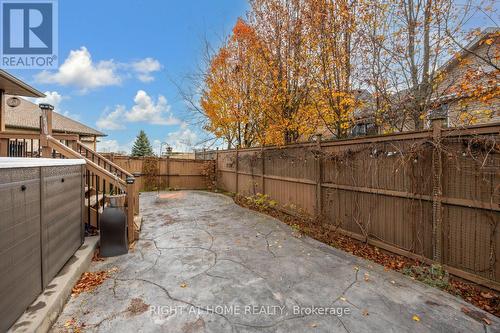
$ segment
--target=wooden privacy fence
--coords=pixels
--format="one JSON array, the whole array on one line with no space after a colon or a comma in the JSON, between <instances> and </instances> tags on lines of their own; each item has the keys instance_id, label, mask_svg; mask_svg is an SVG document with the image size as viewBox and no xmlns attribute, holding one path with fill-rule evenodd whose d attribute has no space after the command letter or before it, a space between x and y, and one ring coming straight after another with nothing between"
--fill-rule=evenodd
<instances>
[{"instance_id":1,"label":"wooden privacy fence","mask_svg":"<svg viewBox=\"0 0 500 333\"><path fill-rule=\"evenodd\" d=\"M111 154L108 153L103 155L114 163L131 173L135 176L137 185L140 191L147 191L159 189L206 189L210 186L207 182L207 171L212 163L203 160L181 159L177 159L165 157L160 158L154 157L134 157Z\"/></svg>"},{"instance_id":2,"label":"wooden privacy fence","mask_svg":"<svg viewBox=\"0 0 500 333\"><path fill-rule=\"evenodd\" d=\"M279 203L280 208L290 213L301 211L320 217L317 221L359 240L365 241L389 251L430 263L435 262L443 264L451 274L500 290L500 231L498 227L500 220L500 124L443 130L440 119L433 121L431 130L426 131L331 141L322 141L278 147L270 147L216 151L217 187L223 190L248 195L259 193L266 194Z\"/></svg>"}]
</instances>

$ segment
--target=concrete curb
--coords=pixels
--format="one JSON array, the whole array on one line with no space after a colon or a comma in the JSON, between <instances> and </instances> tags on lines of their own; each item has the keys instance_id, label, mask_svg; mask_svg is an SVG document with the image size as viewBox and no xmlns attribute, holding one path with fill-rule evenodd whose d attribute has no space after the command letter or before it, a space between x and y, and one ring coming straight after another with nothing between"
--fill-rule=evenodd
<instances>
[{"instance_id":1,"label":"concrete curb","mask_svg":"<svg viewBox=\"0 0 500 333\"><path fill-rule=\"evenodd\" d=\"M43 333L48 332L62 310L70 295L73 287L80 277L80 275L88 269L99 239L98 235L86 238L84 243L70 259L42 293L7 332L32 332Z\"/></svg>"}]
</instances>

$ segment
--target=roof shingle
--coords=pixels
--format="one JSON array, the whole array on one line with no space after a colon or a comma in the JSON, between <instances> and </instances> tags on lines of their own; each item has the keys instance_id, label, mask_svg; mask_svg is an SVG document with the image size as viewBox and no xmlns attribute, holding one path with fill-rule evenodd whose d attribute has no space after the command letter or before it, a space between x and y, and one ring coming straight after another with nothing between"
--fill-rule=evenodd
<instances>
[{"instance_id":1,"label":"roof shingle","mask_svg":"<svg viewBox=\"0 0 500 333\"><path fill-rule=\"evenodd\" d=\"M35 104L18 96L21 102L19 106L13 108L5 104L6 110L6 127L21 129L40 129L40 123L41 109ZM105 134L81 123L56 112L54 112L52 117L53 123L53 132L93 136L107 136ZM5 95L6 100L13 96Z\"/></svg>"}]
</instances>

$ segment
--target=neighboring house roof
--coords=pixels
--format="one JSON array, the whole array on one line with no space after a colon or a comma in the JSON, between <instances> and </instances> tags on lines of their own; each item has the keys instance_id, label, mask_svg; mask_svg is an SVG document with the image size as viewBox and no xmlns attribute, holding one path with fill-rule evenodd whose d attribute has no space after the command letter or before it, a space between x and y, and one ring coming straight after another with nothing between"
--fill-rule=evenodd
<instances>
[{"instance_id":1,"label":"neighboring house roof","mask_svg":"<svg viewBox=\"0 0 500 333\"><path fill-rule=\"evenodd\" d=\"M6 105L6 128L29 129L33 129L38 130L40 127L40 121L41 111L38 105L24 99L20 98L21 103L16 107L11 107ZM53 112L52 120L53 122L52 128L54 132L70 134L74 134L90 136L106 136L106 134L92 128L56 112ZM4 99L8 100L11 96L6 95Z\"/></svg>"},{"instance_id":2,"label":"neighboring house roof","mask_svg":"<svg viewBox=\"0 0 500 333\"><path fill-rule=\"evenodd\" d=\"M357 102L362 104L354 109L353 117L357 123L368 122L373 122L374 120L375 107L374 104L375 103L373 95L369 91L365 89L360 89L353 92L355 98Z\"/></svg>"},{"instance_id":3,"label":"neighboring house roof","mask_svg":"<svg viewBox=\"0 0 500 333\"><path fill-rule=\"evenodd\" d=\"M16 95L20 96L33 97L45 97L45 95L39 91L20 80L16 78L7 72L0 69L0 90L4 91L5 94Z\"/></svg>"}]
</instances>

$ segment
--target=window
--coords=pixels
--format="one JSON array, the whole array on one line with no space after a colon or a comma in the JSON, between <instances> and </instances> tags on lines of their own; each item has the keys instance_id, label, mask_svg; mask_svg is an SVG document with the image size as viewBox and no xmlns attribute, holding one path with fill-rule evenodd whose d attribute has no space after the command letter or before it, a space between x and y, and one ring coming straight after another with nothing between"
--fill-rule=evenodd
<instances>
[{"instance_id":1,"label":"window","mask_svg":"<svg viewBox=\"0 0 500 333\"><path fill-rule=\"evenodd\" d=\"M377 134L377 126L373 123L359 123L354 126L351 131L351 135L354 136L360 136L373 135Z\"/></svg>"}]
</instances>

